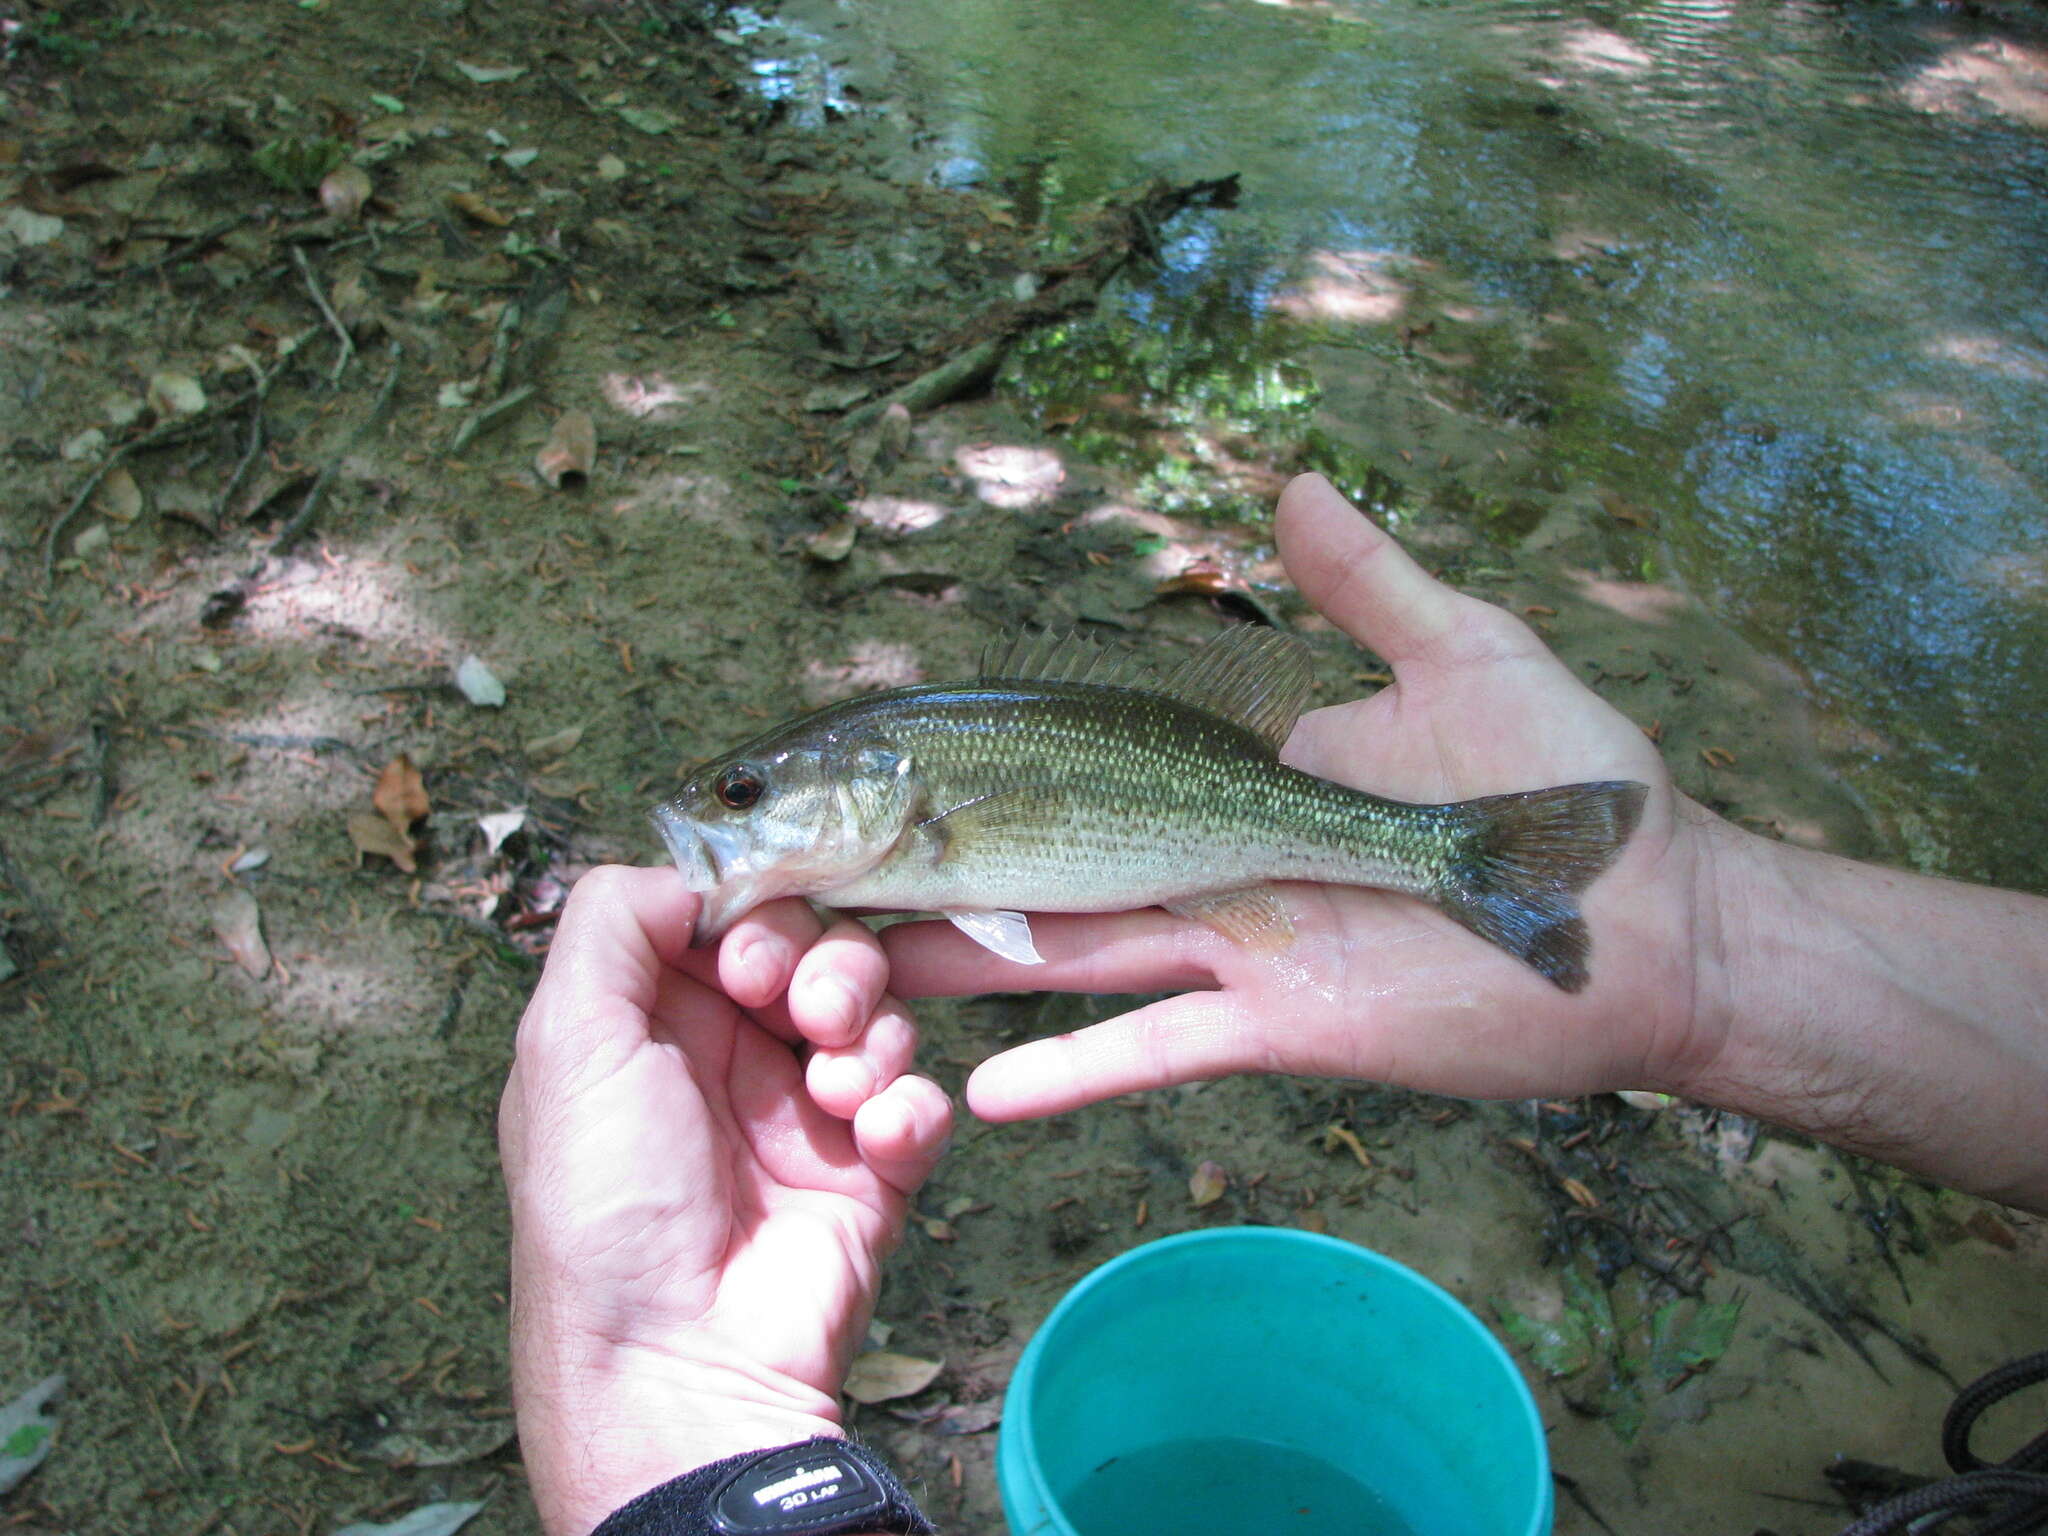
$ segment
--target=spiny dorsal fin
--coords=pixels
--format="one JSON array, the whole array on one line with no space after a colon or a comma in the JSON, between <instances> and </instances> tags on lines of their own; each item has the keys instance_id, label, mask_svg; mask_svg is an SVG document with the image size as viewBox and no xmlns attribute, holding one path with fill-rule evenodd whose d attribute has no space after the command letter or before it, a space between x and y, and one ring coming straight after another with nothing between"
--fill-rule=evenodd
<instances>
[{"instance_id":1,"label":"spiny dorsal fin","mask_svg":"<svg viewBox=\"0 0 2048 1536\"><path fill-rule=\"evenodd\" d=\"M985 646L978 675L984 679L1026 680L1059 683L1094 683L1109 686L1144 687L1151 685L1134 661L1079 634L1052 632L1001 635Z\"/></svg>"},{"instance_id":2,"label":"spiny dorsal fin","mask_svg":"<svg viewBox=\"0 0 2048 1536\"><path fill-rule=\"evenodd\" d=\"M1249 623L1227 628L1167 672L1154 689L1228 718L1263 738L1276 753L1287 740L1306 703L1314 683L1305 645L1290 634Z\"/></svg>"}]
</instances>

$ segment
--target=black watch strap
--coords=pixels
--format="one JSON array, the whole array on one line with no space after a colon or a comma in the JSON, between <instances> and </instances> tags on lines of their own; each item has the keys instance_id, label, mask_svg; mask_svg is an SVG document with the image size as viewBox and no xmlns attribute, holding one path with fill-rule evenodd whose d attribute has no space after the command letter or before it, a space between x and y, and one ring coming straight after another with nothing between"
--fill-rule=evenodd
<instances>
[{"instance_id":1,"label":"black watch strap","mask_svg":"<svg viewBox=\"0 0 2048 1536\"><path fill-rule=\"evenodd\" d=\"M608 1516L591 1536L862 1536L871 1532L897 1533L901 1536L935 1536L936 1531L889 1469L871 1452L849 1440L824 1437L777 1449L743 1454L704 1466L645 1492Z\"/></svg>"}]
</instances>

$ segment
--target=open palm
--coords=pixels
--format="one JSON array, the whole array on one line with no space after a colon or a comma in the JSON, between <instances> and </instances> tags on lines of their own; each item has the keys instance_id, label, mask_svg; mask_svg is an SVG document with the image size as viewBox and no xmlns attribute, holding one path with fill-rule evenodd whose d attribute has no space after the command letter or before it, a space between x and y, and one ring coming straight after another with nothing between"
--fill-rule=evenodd
<instances>
[{"instance_id":1,"label":"open palm","mask_svg":"<svg viewBox=\"0 0 2048 1536\"><path fill-rule=\"evenodd\" d=\"M1081 1032L1028 1043L982 1064L967 1089L975 1113L997 1119L1052 1113L1123 1092L1253 1070L1355 1076L1468 1096L1503 1097L1658 1084L1675 1055L1691 1049L1695 896L1704 815L1678 799L1654 749L1634 725L1587 690L1518 619L1439 584L1318 477L1301 477L1284 492L1276 518L1281 556L1306 597L1334 623L1389 662L1396 681L1374 697L1305 715L1281 756L1303 770L1391 798L1432 803L1589 780L1633 779L1651 786L1639 828L1616 864L1594 884L1583 906L1593 934L1592 982L1570 995L1422 903L1376 891L1325 885L1282 886L1298 939L1280 954L1257 951L1157 909L1104 916L1033 916L1043 967L1006 963L938 924L902 925L885 933L894 987L905 996L1012 990L1180 993Z\"/></svg>"}]
</instances>

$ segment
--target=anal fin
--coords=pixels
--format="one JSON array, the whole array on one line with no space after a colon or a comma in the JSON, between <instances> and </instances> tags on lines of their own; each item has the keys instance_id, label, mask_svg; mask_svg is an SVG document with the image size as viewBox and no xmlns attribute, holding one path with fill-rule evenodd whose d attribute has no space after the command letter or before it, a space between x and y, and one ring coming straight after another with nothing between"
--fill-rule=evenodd
<instances>
[{"instance_id":1,"label":"anal fin","mask_svg":"<svg viewBox=\"0 0 2048 1536\"><path fill-rule=\"evenodd\" d=\"M1273 951L1284 949L1294 938L1293 924L1268 885L1261 885L1165 902L1166 909L1181 917L1202 922L1223 935L1258 950Z\"/></svg>"},{"instance_id":2,"label":"anal fin","mask_svg":"<svg viewBox=\"0 0 2048 1536\"><path fill-rule=\"evenodd\" d=\"M1018 964L1032 965L1043 964L1044 960L1035 947L1027 916L1015 911L995 910L991 911L949 911L944 914L953 925L976 942L1000 957Z\"/></svg>"}]
</instances>

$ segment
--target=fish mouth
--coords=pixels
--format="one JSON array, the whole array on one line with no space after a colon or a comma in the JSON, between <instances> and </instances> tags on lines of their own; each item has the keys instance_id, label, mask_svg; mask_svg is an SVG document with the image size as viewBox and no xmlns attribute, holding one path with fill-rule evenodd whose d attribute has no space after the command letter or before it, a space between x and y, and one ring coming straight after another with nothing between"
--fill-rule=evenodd
<instances>
[{"instance_id":1,"label":"fish mouth","mask_svg":"<svg viewBox=\"0 0 2048 1536\"><path fill-rule=\"evenodd\" d=\"M739 916L756 904L754 888L757 883L738 868L746 849L746 838L738 829L699 822L672 804L663 804L652 811L652 819L688 891L705 897L692 933L692 945L703 946L719 938Z\"/></svg>"}]
</instances>

